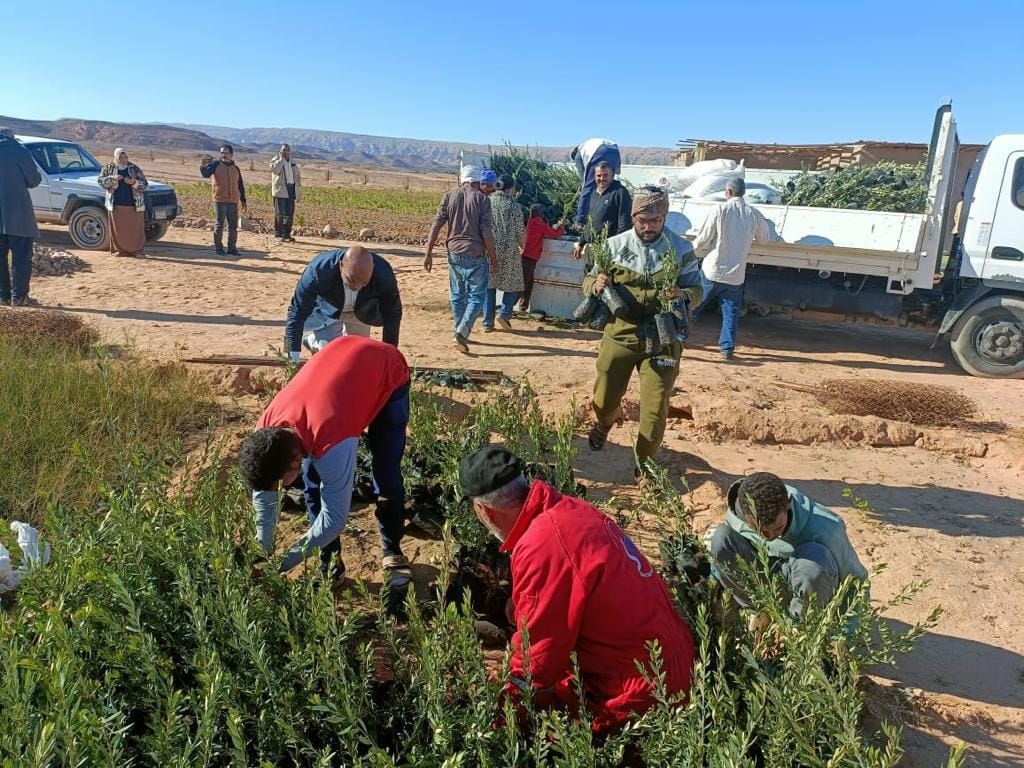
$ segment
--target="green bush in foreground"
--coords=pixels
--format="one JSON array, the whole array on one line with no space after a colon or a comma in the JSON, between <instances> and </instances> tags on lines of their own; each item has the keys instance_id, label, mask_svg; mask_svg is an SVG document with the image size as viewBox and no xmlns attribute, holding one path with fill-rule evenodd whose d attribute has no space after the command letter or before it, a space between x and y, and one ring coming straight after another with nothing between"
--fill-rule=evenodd
<instances>
[{"instance_id":1,"label":"green bush in foreground","mask_svg":"<svg viewBox=\"0 0 1024 768\"><path fill-rule=\"evenodd\" d=\"M767 615L771 650L741 622L718 621L714 601L691 601L688 607L699 651L690 703L686 707L660 693L661 704L620 734L601 740L563 714L531 712L522 724L500 708L500 671L487 666L474 634L473 618L454 605L410 603L405 625L360 609L367 597L338 599L310 575L292 581L259 568L246 494L237 478L225 484L212 449L188 468L175 453L145 452L145 439L121 446L96 497L52 506L46 519L46 536L56 544L53 563L30 574L0 625L0 767L60 766L514 766L894 766L900 758L897 729L886 726L880 734L861 732L863 696L855 685L864 664L888 659L922 630L893 636L860 588L793 625L778 607L777 586L761 567L746 576L753 607ZM532 394L519 390L465 429L495 428L540 453ZM643 501L677 537L693 539L677 495L665 485ZM97 415L116 422L142 406L136 401ZM447 428L426 418L414 428L414 442L426 442L424 429ZM652 678L660 691L657 664Z\"/></svg>"},{"instance_id":2,"label":"green bush in foreground","mask_svg":"<svg viewBox=\"0 0 1024 768\"><path fill-rule=\"evenodd\" d=\"M96 501L101 477L109 479L119 464L118 456L129 455L202 427L211 400L209 391L180 367L133 362L127 363L91 357L69 348L37 344L30 347L0 338L0 454L3 464L0 474L0 517L24 520L38 525L48 503L60 503L88 509Z\"/></svg>"}]
</instances>

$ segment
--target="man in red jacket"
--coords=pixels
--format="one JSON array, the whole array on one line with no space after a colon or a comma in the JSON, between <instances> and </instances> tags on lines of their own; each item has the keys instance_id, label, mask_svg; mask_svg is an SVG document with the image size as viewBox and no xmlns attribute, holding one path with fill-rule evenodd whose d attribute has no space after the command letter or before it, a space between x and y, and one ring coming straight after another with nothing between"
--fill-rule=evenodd
<instances>
[{"instance_id":1,"label":"man in red jacket","mask_svg":"<svg viewBox=\"0 0 1024 768\"><path fill-rule=\"evenodd\" d=\"M510 552L515 623L508 695L515 696L527 686L522 644L523 630L528 630L530 671L537 706L561 706L575 711L579 703L572 677L571 654L575 651L594 731L613 729L653 706L652 688L637 669L637 661L651 673L649 643L658 642L668 693L686 695L690 687L695 648L690 631L675 610L668 587L643 554L612 520L585 501L562 495L544 481L527 482L520 460L501 446L488 445L462 460L459 479L479 519L502 543L503 552Z\"/></svg>"},{"instance_id":2,"label":"man in red jacket","mask_svg":"<svg viewBox=\"0 0 1024 768\"><path fill-rule=\"evenodd\" d=\"M239 454L240 471L252 489L258 539L265 552L272 552L278 511L278 486L291 484L302 471L310 528L284 555L279 569L286 572L307 558L314 549L320 549L326 565L340 548L338 538L348 519L356 466L358 438L366 430L372 457L373 479L379 495L376 512L390 586L402 587L411 579L411 571L399 545L404 531L404 492L400 463L404 452L409 409L409 371L403 355L394 346L363 337L345 336L331 342L315 355L274 398L257 423L257 430L244 441ZM344 575L344 566L339 559L333 575L336 580Z\"/></svg>"}]
</instances>

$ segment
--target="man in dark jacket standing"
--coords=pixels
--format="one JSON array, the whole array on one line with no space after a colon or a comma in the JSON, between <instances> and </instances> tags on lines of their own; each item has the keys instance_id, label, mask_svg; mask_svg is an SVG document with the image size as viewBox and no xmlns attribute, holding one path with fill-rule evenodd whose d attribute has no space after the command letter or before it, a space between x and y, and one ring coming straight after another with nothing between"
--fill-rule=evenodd
<instances>
[{"instance_id":1,"label":"man in dark jacket standing","mask_svg":"<svg viewBox=\"0 0 1024 768\"><path fill-rule=\"evenodd\" d=\"M201 158L200 173L205 178L211 178L212 196L216 211L216 222L214 228L214 242L217 255L223 255L222 232L226 220L228 228L228 243L227 254L232 255L239 255L237 248L237 235L239 207L243 216L247 214L246 195L241 173L233 158L233 148L229 145L225 145L220 148L220 160L215 160L208 155Z\"/></svg>"},{"instance_id":2,"label":"man in dark jacket standing","mask_svg":"<svg viewBox=\"0 0 1024 768\"><path fill-rule=\"evenodd\" d=\"M303 340L311 351L316 352L334 338L345 335L369 336L369 326L383 326L382 342L398 347L402 305L394 272L386 260L361 245L321 253L309 263L299 280L289 307L286 328L285 347L293 360L298 361Z\"/></svg>"},{"instance_id":3,"label":"man in dark jacket standing","mask_svg":"<svg viewBox=\"0 0 1024 768\"><path fill-rule=\"evenodd\" d=\"M0 304L18 306L29 304L29 296L33 239L39 237L31 200L28 190L39 185L42 179L39 170L29 152L15 139L12 130L0 127ZM11 251L11 264L9 270L7 255Z\"/></svg>"},{"instance_id":4,"label":"man in dark jacket standing","mask_svg":"<svg viewBox=\"0 0 1024 768\"><path fill-rule=\"evenodd\" d=\"M584 246L605 232L608 238L612 237L628 230L632 227L631 211L632 199L629 192L615 177L615 171L608 162L600 161L595 165L594 174L596 186L590 197L586 218L579 240L574 249L574 258L581 259Z\"/></svg>"}]
</instances>

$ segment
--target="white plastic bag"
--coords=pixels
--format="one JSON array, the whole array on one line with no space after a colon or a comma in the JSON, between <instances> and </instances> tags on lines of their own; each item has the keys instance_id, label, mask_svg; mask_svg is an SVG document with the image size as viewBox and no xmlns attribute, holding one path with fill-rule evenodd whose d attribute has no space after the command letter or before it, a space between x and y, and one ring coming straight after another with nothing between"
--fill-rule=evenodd
<instances>
[{"instance_id":1,"label":"white plastic bag","mask_svg":"<svg viewBox=\"0 0 1024 768\"><path fill-rule=\"evenodd\" d=\"M41 549L38 531L32 525L19 521L10 522L10 528L17 536L19 548L21 549L23 557L22 569L29 569L48 564L51 556L51 546L47 543Z\"/></svg>"},{"instance_id":2,"label":"white plastic bag","mask_svg":"<svg viewBox=\"0 0 1024 768\"><path fill-rule=\"evenodd\" d=\"M16 589L21 579L21 572L16 570L12 567L10 555L9 551L2 545L0 545L0 593L10 592Z\"/></svg>"}]
</instances>

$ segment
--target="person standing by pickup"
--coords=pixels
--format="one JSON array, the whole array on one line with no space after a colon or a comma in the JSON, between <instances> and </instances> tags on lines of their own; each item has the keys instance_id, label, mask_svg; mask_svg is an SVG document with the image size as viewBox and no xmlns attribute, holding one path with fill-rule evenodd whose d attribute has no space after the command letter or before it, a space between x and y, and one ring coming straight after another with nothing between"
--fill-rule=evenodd
<instances>
[{"instance_id":1,"label":"person standing by pickup","mask_svg":"<svg viewBox=\"0 0 1024 768\"><path fill-rule=\"evenodd\" d=\"M39 185L43 178L29 151L16 140L12 131L4 126L0 131L0 305L9 303L13 306L23 306L33 303L29 298L33 239L39 237L32 203L28 190ZM10 270L8 266L8 252L11 254Z\"/></svg>"},{"instance_id":2,"label":"person standing by pickup","mask_svg":"<svg viewBox=\"0 0 1024 768\"><path fill-rule=\"evenodd\" d=\"M454 324L454 346L465 355L469 353L468 340L474 324L482 312L486 296L489 270L498 263L494 241L491 202L481 190L481 171L477 168L467 165L462 171L459 188L446 192L439 205L427 242L423 264L425 271L430 272L433 264L432 252L443 226L448 225L446 245L448 252L450 295Z\"/></svg>"},{"instance_id":3,"label":"person standing by pickup","mask_svg":"<svg viewBox=\"0 0 1024 768\"><path fill-rule=\"evenodd\" d=\"M734 356L736 334L743 297L746 265L752 242L767 242L774 239L769 224L763 215L744 201L745 183L742 178L729 179L725 191L726 201L706 219L694 243L696 255L706 254L701 264L701 272L704 291L704 301L694 314L695 321L713 300L717 299L721 307L722 325L719 340L719 347L723 359L730 360Z\"/></svg>"},{"instance_id":4,"label":"person standing by pickup","mask_svg":"<svg viewBox=\"0 0 1024 768\"><path fill-rule=\"evenodd\" d=\"M211 178L212 195L216 211L216 222L214 228L214 242L216 253L222 256L225 252L223 247L222 232L226 221L228 229L228 241L227 254L238 256L237 236L239 209L245 216L247 212L246 194L241 172L233 158L233 147L226 144L220 148L220 160L215 160L206 154L201 158L200 172L204 178Z\"/></svg>"},{"instance_id":5,"label":"person standing by pickup","mask_svg":"<svg viewBox=\"0 0 1024 768\"><path fill-rule=\"evenodd\" d=\"M104 166L97 181L105 191L105 206L108 212L110 228L110 252L118 256L133 257L139 255L145 247L145 190L149 184L140 168L130 161L126 151L122 148L117 148L114 153L114 162Z\"/></svg>"},{"instance_id":6,"label":"person standing by pickup","mask_svg":"<svg viewBox=\"0 0 1024 768\"><path fill-rule=\"evenodd\" d=\"M590 210L590 198L597 184L595 174L598 164L603 161L609 165L613 174L619 173L621 169L621 158L618 146L612 141L601 138L592 138L583 142L573 149L570 156L575 163L576 169L581 181L580 197L577 205L576 222L578 226L584 225Z\"/></svg>"},{"instance_id":7,"label":"person standing by pickup","mask_svg":"<svg viewBox=\"0 0 1024 768\"><path fill-rule=\"evenodd\" d=\"M589 205L579 240L574 248L573 257L578 260L582 257L585 245L604 232L606 237L612 237L630 229L632 225L631 217L632 201L630 194L620 182L615 179L615 172L610 162L600 161L595 164L594 177L596 185L589 199Z\"/></svg>"},{"instance_id":8,"label":"person standing by pickup","mask_svg":"<svg viewBox=\"0 0 1024 768\"><path fill-rule=\"evenodd\" d=\"M275 236L278 241L296 242L291 235L296 203L300 195L301 179L300 166L290 158L291 151L288 143L282 143L278 155L270 162L271 180L271 189L275 207Z\"/></svg>"},{"instance_id":9,"label":"person standing by pickup","mask_svg":"<svg viewBox=\"0 0 1024 768\"><path fill-rule=\"evenodd\" d=\"M542 255L544 238L561 238L564 234L564 228L561 222L554 228L547 224L543 214L544 208L539 204L535 204L530 207L529 219L525 228L524 244L522 250L522 263L524 283L524 288L520 298L519 310L528 311L533 287L536 266Z\"/></svg>"}]
</instances>

